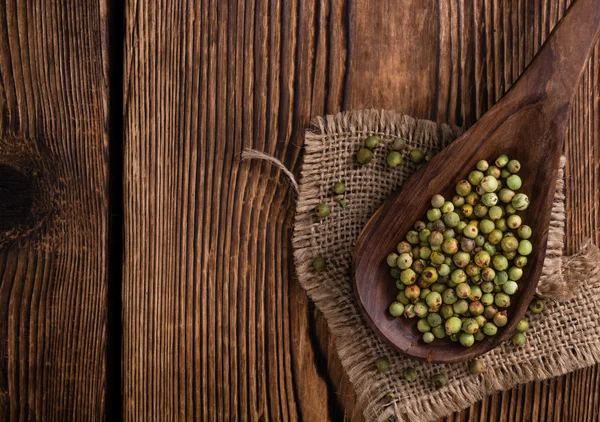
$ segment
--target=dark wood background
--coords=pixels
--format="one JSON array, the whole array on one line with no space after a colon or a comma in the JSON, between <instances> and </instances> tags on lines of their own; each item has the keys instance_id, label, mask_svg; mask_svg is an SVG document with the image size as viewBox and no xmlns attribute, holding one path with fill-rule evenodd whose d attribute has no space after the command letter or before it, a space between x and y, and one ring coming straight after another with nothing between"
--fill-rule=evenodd
<instances>
[{"instance_id":1,"label":"dark wood background","mask_svg":"<svg viewBox=\"0 0 600 422\"><path fill-rule=\"evenodd\" d=\"M276 156L298 175L302 157L303 130L313 116L366 107L399 109L419 117L463 125L471 124L499 99L521 73L570 2L562 0L207 0L127 0L124 5L106 0L32 1L0 0L0 109L3 132L30 137L56 154L66 186L65 207L81 217L64 223L64 233L42 251L36 246L46 231L0 251L0 420L94 420L121 416L127 420L361 420L361 410L335 353L334 343L324 320L295 281L290 240L294 199L283 174L266 163L240 162L240 152L246 145ZM567 252L575 251L587 237L600 244L600 50L597 46L577 95L567 135ZM596 367L496 394L447 420L508 421L589 421L599 419L600 370Z\"/></svg>"}]
</instances>

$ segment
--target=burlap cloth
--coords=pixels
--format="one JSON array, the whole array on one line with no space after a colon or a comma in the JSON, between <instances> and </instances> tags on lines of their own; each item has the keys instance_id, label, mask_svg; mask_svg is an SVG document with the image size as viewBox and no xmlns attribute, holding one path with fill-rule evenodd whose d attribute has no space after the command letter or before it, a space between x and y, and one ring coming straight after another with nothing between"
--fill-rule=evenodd
<instances>
[{"instance_id":1,"label":"burlap cloth","mask_svg":"<svg viewBox=\"0 0 600 422\"><path fill-rule=\"evenodd\" d=\"M482 356L489 369L484 375L471 376L466 363L447 365L421 363L393 350L369 328L362 315L352 289L352 254L355 240L369 217L391 193L399 187L414 170L406 156L409 149L416 147L426 151L438 151L461 134L460 129L391 112L367 110L344 113L316 119L306 135L304 160L301 173L293 238L294 256L299 282L324 315L336 340L337 351L362 406L366 420L428 421L464 408L497 390L510 388L518 384L560 375L598 362L600 358L600 278L598 266L600 254L597 248L588 242L576 256L563 257L564 220L563 171L561 167L555 197L545 269L537 291L546 297L546 310L540 315L529 314L531 328L527 334L528 344L518 350L507 343ZM359 168L354 159L357 149L371 133L383 138L383 145L377 149L373 163ZM385 157L392 141L402 136L408 144L403 165L395 169L388 168ZM347 189L344 199L349 206L345 209L336 202L331 192L332 185L338 181L345 182ZM331 217L317 219L312 212L316 204L326 202L332 205ZM429 378L440 371L448 376L448 385L440 389L432 388ZM312 260L321 254L329 262L326 271L317 274L312 268ZM374 361L381 356L389 357L390 369L383 374L375 370ZM420 377L410 384L401 374L407 366L415 367ZM391 391L396 398L388 397Z\"/></svg>"}]
</instances>

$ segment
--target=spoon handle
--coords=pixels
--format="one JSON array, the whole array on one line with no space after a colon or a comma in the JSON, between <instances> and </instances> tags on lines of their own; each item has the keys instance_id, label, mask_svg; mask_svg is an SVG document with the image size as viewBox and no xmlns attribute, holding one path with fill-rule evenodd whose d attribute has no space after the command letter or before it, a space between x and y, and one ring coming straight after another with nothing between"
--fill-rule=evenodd
<instances>
[{"instance_id":1,"label":"spoon handle","mask_svg":"<svg viewBox=\"0 0 600 422\"><path fill-rule=\"evenodd\" d=\"M514 90L525 96L536 92L544 102L545 114L553 120L557 128L565 127L571 107L571 103L588 58L600 34L600 0L576 0L569 8L527 70L514 86ZM518 102L522 99L517 94L514 99Z\"/></svg>"}]
</instances>

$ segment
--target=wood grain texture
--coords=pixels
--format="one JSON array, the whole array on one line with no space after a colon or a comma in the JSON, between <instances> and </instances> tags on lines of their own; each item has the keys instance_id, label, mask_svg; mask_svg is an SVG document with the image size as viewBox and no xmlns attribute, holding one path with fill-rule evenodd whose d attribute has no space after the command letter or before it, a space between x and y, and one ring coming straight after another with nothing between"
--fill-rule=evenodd
<instances>
[{"instance_id":1,"label":"wood grain texture","mask_svg":"<svg viewBox=\"0 0 600 422\"><path fill-rule=\"evenodd\" d=\"M569 3L561 0L525 0L389 1L185 0L166 2L129 0L126 5L124 112L125 122L125 245L123 292L123 403L125 420L146 420L150 418L260 420L361 420L360 409L335 355L333 342L322 319L294 280L290 238L294 204L290 189L281 172L266 164L238 162L243 146L255 147L279 158L298 175L304 127L312 116L363 107L399 108L418 117L470 125L495 103L523 70ZM580 89L567 138L568 168L569 252L591 235L600 245L598 115L598 47ZM589 420L598 416L600 384L597 366L563 377L498 394L447 420L528 420ZM589 185L577 182L589 177Z\"/></svg>"},{"instance_id":2,"label":"wood grain texture","mask_svg":"<svg viewBox=\"0 0 600 422\"><path fill-rule=\"evenodd\" d=\"M33 186L34 195L51 195L52 217L44 220L26 237L18 237L0 249L0 421L44 420L49 421L105 420L106 359L108 196L108 43L107 6L105 1L38 2L3 0L0 4L0 124L1 133L0 164L8 167L19 165L21 173L27 180L50 181L54 184Z\"/></svg>"}]
</instances>

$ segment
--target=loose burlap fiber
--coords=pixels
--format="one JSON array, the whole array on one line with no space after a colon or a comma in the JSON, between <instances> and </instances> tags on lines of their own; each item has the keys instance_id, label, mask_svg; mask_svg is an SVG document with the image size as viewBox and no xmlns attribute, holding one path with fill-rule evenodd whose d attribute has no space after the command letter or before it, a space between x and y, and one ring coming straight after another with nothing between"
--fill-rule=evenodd
<instances>
[{"instance_id":1,"label":"loose burlap fiber","mask_svg":"<svg viewBox=\"0 0 600 422\"><path fill-rule=\"evenodd\" d=\"M410 148L436 152L451 142L461 133L460 129L391 112L369 110L350 112L316 119L306 135L304 160L301 173L293 239L294 254L298 280L323 313L336 340L337 351L369 421L428 421L464 408L497 390L510 388L518 384L559 375L600 361L600 252L588 242L576 256L563 257L564 217L563 172L561 168L554 202L547 257L538 292L546 297L546 310L540 315L527 315L531 323L527 345L519 349L507 344L500 346L482 357L489 368L484 375L474 376L469 373L467 363L447 365L422 363L393 350L370 329L362 315L352 289L352 253L355 240L369 217L393 191L397 189L415 169L404 155L404 164L395 169L389 168L384 160L391 143L397 137L405 138ZM373 163L359 168L354 159L357 150L371 134L380 135L384 144L377 149ZM335 202L330 188L337 181L345 182L347 189L344 199L349 206L345 209ZM322 219L315 218L313 208L322 201L332 205L331 217ZM446 373L449 385L440 389L433 388L428 380L435 373ZM320 254L329 262L326 271L317 274L312 270L311 261ZM374 361L381 356L389 357L390 369L383 374L375 370ZM402 373L407 366L416 367L419 377L411 384L403 378ZM393 400L387 395L394 392Z\"/></svg>"}]
</instances>

